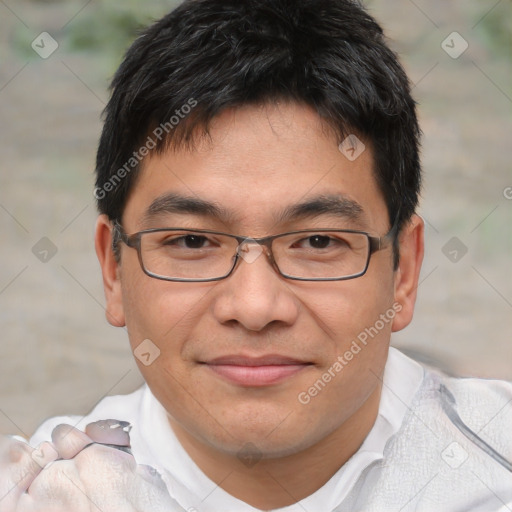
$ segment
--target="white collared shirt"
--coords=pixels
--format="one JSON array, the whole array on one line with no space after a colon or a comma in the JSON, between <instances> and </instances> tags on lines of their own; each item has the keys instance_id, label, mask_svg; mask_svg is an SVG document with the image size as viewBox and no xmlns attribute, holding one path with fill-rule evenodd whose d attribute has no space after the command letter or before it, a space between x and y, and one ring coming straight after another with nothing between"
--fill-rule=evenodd
<instances>
[{"instance_id":1,"label":"white collared shirt","mask_svg":"<svg viewBox=\"0 0 512 512\"><path fill-rule=\"evenodd\" d=\"M82 429L90 422L110 418L128 421L134 426L130 434L133 453L138 463L151 465L160 471L172 495L185 510L204 512L259 512L255 508L229 494L206 476L189 456L177 439L168 421L166 411L152 394L146 384L137 391L129 395L104 398L87 417L57 417L44 422L30 441L33 446L51 438L51 430L60 423L70 423ZM360 448L332 477L326 484L306 498L295 504L279 509L279 512L334 511L344 500L365 469L375 461L382 459L387 442L400 428L412 401L422 382L424 374L423 367L397 350L391 347L385 369L378 415L374 425Z\"/></svg>"}]
</instances>

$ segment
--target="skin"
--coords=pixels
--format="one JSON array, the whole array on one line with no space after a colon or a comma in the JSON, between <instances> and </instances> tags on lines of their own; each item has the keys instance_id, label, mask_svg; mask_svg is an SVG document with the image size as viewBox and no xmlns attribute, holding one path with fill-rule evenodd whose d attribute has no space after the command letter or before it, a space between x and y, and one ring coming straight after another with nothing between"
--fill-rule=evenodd
<instances>
[{"instance_id":1,"label":"skin","mask_svg":"<svg viewBox=\"0 0 512 512\"><path fill-rule=\"evenodd\" d=\"M188 453L205 474L232 495L259 509L286 507L318 490L357 450L376 420L381 390L381 379L387 357L391 332L400 330L411 322L423 253L423 221L415 215L400 233L400 266L393 270L391 246L373 254L366 275L353 280L329 282L298 282L279 277L264 254L251 263L242 261L228 279L207 283L165 282L143 274L135 250L122 243L119 263L111 251L111 224L105 216L99 216L96 231L96 249L102 269L109 321L115 326L127 326L132 350L147 338L160 348L161 354L150 366L138 365L151 390L168 412L170 425ZM212 123L209 139L200 139L194 150L178 149L149 155L124 210L122 225L128 234L152 227L192 227L221 231L255 238L293 230L331 226L363 230L380 237L389 231L390 225L384 198L375 181L371 145L352 163L337 149L340 142L312 110L297 103L246 107L221 113ZM254 387L234 384L215 373L206 362L230 353L253 357L276 353L308 363L290 377L273 385ZM298 394L308 390L350 346L359 333L372 325L396 302L402 306L400 312L306 406L297 400ZM347 197L361 206L363 214L357 223L331 215L284 221L277 218L285 207L325 194ZM143 216L151 202L166 192L212 201L230 213L226 219L188 213L167 213L146 221ZM236 455L248 442L255 446L262 460L249 468Z\"/></svg>"},{"instance_id":2,"label":"skin","mask_svg":"<svg viewBox=\"0 0 512 512\"><path fill-rule=\"evenodd\" d=\"M122 423L115 420L103 420L86 425L85 433L69 425L59 425L52 431L52 441L43 443L34 449L28 444L6 436L0 436L0 511L5 512L40 512L44 511L61 512L84 512L94 510L133 512L169 512L182 510L170 496L164 483L159 474L147 466L137 464L132 455L100 443L106 443L118 446L129 446L129 434L122 429Z\"/></svg>"}]
</instances>

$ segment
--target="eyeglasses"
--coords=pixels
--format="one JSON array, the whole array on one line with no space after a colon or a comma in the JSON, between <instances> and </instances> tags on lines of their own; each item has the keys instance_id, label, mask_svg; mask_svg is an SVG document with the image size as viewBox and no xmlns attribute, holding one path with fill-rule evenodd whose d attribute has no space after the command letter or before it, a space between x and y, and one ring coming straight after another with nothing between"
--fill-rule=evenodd
<instances>
[{"instance_id":1,"label":"eyeglasses","mask_svg":"<svg viewBox=\"0 0 512 512\"><path fill-rule=\"evenodd\" d=\"M362 231L335 229L300 230L256 239L202 229L166 228L147 229L128 236L118 221L114 221L113 245L115 249L120 241L137 250L140 264L144 273L153 278L169 281L190 282L202 282L222 280L230 276L241 259L251 264L264 251L274 269L284 278L303 281L332 281L353 279L366 274L372 254L386 247L395 235L395 225L383 237L376 237Z\"/></svg>"}]
</instances>

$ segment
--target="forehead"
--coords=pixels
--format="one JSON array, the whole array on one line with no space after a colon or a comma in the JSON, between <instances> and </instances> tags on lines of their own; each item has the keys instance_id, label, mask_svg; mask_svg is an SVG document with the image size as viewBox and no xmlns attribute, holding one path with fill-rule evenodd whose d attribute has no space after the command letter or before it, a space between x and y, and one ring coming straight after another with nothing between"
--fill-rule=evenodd
<instances>
[{"instance_id":1,"label":"forehead","mask_svg":"<svg viewBox=\"0 0 512 512\"><path fill-rule=\"evenodd\" d=\"M193 149L170 149L161 154L151 153L146 159L126 205L124 218L140 228L158 202L165 202L165 196L193 199L219 207L199 212L204 216L213 216L221 210L225 215L223 221L240 226L268 228L268 223L275 223L286 212L291 212L298 205L327 198L332 203L335 197L361 211L361 218L370 225L378 220L383 227L387 226L385 202L375 180L373 156L370 145L365 141L365 149L354 160L338 148L341 142L311 108L295 104L280 105L248 106L234 110L227 110L214 119L209 130L209 136L197 140Z\"/></svg>"}]
</instances>

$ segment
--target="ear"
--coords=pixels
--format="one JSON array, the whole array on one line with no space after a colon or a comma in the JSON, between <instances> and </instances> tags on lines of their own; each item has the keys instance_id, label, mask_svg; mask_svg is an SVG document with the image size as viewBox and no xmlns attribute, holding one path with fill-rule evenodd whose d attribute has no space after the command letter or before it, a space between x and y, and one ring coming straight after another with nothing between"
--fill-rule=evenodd
<instances>
[{"instance_id":1,"label":"ear","mask_svg":"<svg viewBox=\"0 0 512 512\"><path fill-rule=\"evenodd\" d=\"M123 327L125 323L124 309L123 309L121 284L119 276L119 265L114 256L112 248L112 226L109 218L105 215L100 215L97 220L95 234L95 248L102 272L104 289L106 301L106 317L108 322L112 325L118 327Z\"/></svg>"},{"instance_id":2,"label":"ear","mask_svg":"<svg viewBox=\"0 0 512 512\"><path fill-rule=\"evenodd\" d=\"M417 293L418 281L424 253L424 222L422 218L414 214L410 221L402 230L399 236L399 251L400 257L399 266L395 274L395 301L401 304L402 308L394 318L391 331L395 332L405 328L412 320Z\"/></svg>"}]
</instances>

